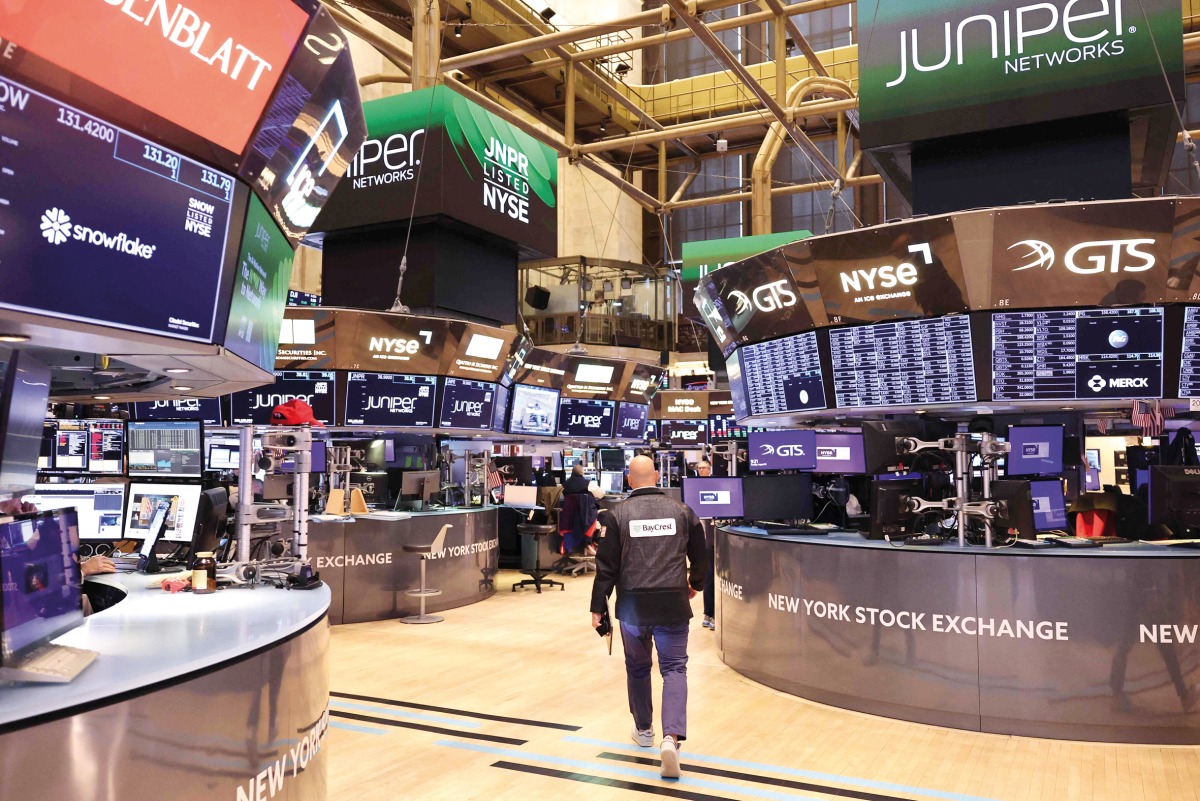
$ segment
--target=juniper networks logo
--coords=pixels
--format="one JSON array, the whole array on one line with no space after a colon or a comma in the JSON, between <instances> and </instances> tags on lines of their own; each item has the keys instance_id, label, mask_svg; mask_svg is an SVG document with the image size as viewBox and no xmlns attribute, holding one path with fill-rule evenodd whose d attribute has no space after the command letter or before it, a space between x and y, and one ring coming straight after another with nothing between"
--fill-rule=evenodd
<instances>
[{"instance_id":1,"label":"juniper networks logo","mask_svg":"<svg viewBox=\"0 0 1200 801\"><path fill-rule=\"evenodd\" d=\"M153 256L157 246L143 244L139 238L131 238L124 232L113 235L100 230L77 224L73 224L70 215L64 210L54 206L42 214L40 226L42 236L52 245L60 245L72 240L150 260Z\"/></svg>"}]
</instances>

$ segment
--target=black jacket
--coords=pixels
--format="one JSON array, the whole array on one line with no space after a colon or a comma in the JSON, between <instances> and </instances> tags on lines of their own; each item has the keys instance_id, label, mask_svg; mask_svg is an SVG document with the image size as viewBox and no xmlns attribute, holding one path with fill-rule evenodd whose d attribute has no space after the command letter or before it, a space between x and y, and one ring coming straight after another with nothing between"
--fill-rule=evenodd
<instances>
[{"instance_id":1,"label":"black jacket","mask_svg":"<svg viewBox=\"0 0 1200 801\"><path fill-rule=\"evenodd\" d=\"M600 513L598 520L602 532L596 559L597 571L593 586L591 612L603 613L614 587L617 592L616 617L624 623L640 626L660 626L684 623L692 617L688 588L703 590L707 566L704 531L700 521L687 506L668 497L656 487L634 490L627 499Z\"/></svg>"},{"instance_id":2,"label":"black jacket","mask_svg":"<svg viewBox=\"0 0 1200 801\"><path fill-rule=\"evenodd\" d=\"M586 476L571 474L564 482L564 494L577 494L588 493L590 483Z\"/></svg>"}]
</instances>

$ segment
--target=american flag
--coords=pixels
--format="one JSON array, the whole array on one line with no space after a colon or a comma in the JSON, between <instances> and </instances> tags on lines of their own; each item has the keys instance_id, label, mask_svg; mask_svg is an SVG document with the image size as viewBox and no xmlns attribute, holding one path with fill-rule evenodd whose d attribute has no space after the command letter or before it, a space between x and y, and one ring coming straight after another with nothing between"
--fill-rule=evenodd
<instances>
[{"instance_id":1,"label":"american flag","mask_svg":"<svg viewBox=\"0 0 1200 801\"><path fill-rule=\"evenodd\" d=\"M489 462L486 469L486 487L490 491L503 486L503 480L500 471L495 467L494 463Z\"/></svg>"},{"instance_id":2,"label":"american flag","mask_svg":"<svg viewBox=\"0 0 1200 801\"><path fill-rule=\"evenodd\" d=\"M1156 437L1162 435L1165 425L1164 416L1174 417L1174 409L1168 406L1165 414L1160 402L1156 399L1151 401L1134 401L1131 413L1131 423L1141 429L1143 436Z\"/></svg>"}]
</instances>

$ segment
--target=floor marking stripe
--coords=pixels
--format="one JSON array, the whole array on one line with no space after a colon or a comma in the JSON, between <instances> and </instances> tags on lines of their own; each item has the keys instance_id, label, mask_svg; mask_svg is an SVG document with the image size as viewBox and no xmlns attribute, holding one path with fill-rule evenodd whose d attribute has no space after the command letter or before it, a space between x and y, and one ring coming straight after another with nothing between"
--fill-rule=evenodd
<instances>
[{"instance_id":1,"label":"floor marking stripe","mask_svg":"<svg viewBox=\"0 0 1200 801\"><path fill-rule=\"evenodd\" d=\"M654 794L666 797L685 799L689 801L735 801L728 797L691 792L667 786L643 784L593 775L559 770L504 761L497 761L490 766L493 767L604 786L620 789Z\"/></svg>"},{"instance_id":2,"label":"floor marking stripe","mask_svg":"<svg viewBox=\"0 0 1200 801\"><path fill-rule=\"evenodd\" d=\"M690 763L704 763L785 775L844 784L854 784L879 790L917 795L954 801L997 801L997 799L918 787L894 783L768 764L700 754L684 748L685 759ZM646 753L645 749L629 743L609 741L572 735L564 735L564 741L622 751L630 751L642 755Z\"/></svg>"},{"instance_id":3,"label":"floor marking stripe","mask_svg":"<svg viewBox=\"0 0 1200 801\"><path fill-rule=\"evenodd\" d=\"M330 695L333 697L422 710L508 723L568 731L579 731L581 727L577 726L469 711L412 702L408 702L370 696L330 691Z\"/></svg>"},{"instance_id":4,"label":"floor marking stripe","mask_svg":"<svg viewBox=\"0 0 1200 801\"><path fill-rule=\"evenodd\" d=\"M470 721L462 721L457 719L396 710L382 709L377 706L371 706L336 700L330 700L331 707L361 711L392 717L396 717L452 726L458 726L476 729L482 727L481 723Z\"/></svg>"},{"instance_id":5,"label":"floor marking stripe","mask_svg":"<svg viewBox=\"0 0 1200 801\"><path fill-rule=\"evenodd\" d=\"M434 733L513 745L524 745L527 741L523 740L473 732L468 732L384 718L380 718L336 710L330 710L330 716L400 728L406 728Z\"/></svg>"},{"instance_id":6,"label":"floor marking stripe","mask_svg":"<svg viewBox=\"0 0 1200 801\"><path fill-rule=\"evenodd\" d=\"M333 728L375 735L383 735L388 733L387 731L370 727L351 724L338 721L330 721L329 726Z\"/></svg>"}]
</instances>

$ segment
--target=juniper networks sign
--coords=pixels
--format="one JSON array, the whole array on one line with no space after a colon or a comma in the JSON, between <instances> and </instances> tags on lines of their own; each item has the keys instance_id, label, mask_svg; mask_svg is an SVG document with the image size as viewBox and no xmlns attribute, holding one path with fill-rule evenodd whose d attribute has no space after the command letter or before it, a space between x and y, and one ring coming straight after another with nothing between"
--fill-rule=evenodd
<instances>
[{"instance_id":1,"label":"juniper networks sign","mask_svg":"<svg viewBox=\"0 0 1200 801\"><path fill-rule=\"evenodd\" d=\"M520 130L441 85L363 104L369 135L312 230L340 230L442 214L550 255L557 255L557 153Z\"/></svg>"},{"instance_id":2,"label":"juniper networks sign","mask_svg":"<svg viewBox=\"0 0 1200 801\"><path fill-rule=\"evenodd\" d=\"M1178 0L975 0L907 0L880 4L876 13L860 15L860 97L863 146L872 147L916 141L933 137L1167 103L1182 95L1182 19Z\"/></svg>"}]
</instances>

